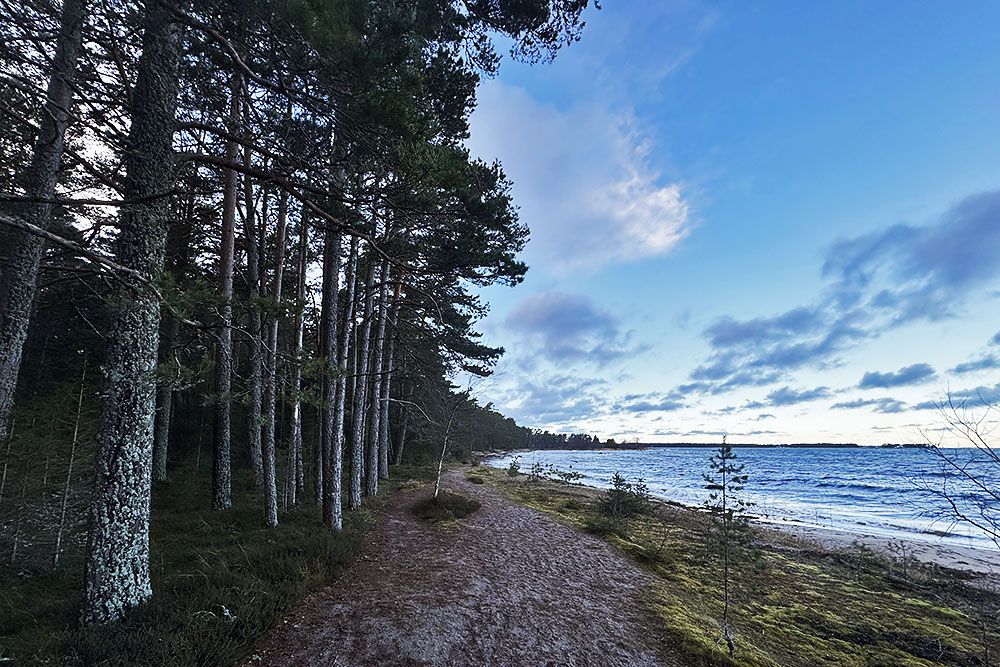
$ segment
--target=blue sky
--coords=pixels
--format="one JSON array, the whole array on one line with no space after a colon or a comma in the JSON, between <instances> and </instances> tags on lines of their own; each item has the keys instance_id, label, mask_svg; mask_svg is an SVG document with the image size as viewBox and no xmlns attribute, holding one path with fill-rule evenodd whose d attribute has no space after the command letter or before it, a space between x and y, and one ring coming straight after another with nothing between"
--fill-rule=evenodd
<instances>
[{"instance_id":1,"label":"blue sky","mask_svg":"<svg viewBox=\"0 0 1000 667\"><path fill-rule=\"evenodd\" d=\"M498 78L482 83L469 144L475 154L502 160L533 238L524 256L531 268L523 286L484 290L493 312L480 326L488 341L508 349L495 377L479 386L479 394L527 426L650 441L716 441L724 431L736 442L852 441L869 443L917 441L937 423L929 404L945 394L993 397L1000 386L1000 171L1000 4L983 2L618 2L591 13L582 41L563 51L553 64L530 67L507 60Z\"/></svg>"}]
</instances>

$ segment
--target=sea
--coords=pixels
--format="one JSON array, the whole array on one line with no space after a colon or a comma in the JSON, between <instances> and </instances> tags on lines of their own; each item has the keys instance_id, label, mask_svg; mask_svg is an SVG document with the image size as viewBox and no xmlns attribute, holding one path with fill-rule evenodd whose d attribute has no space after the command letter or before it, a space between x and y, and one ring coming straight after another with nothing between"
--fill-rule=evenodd
<instances>
[{"instance_id":1,"label":"sea","mask_svg":"<svg viewBox=\"0 0 1000 667\"><path fill-rule=\"evenodd\" d=\"M742 497L752 505L749 512L760 521L833 529L866 535L995 549L996 545L975 527L950 519L948 502L937 493L946 486L963 508L1000 520L1000 503L970 482L963 482L933 451L921 448L737 446L732 447L748 478ZM506 469L516 456L521 471L527 473L536 464L582 475L578 483L604 488L610 487L613 474L620 473L630 481L643 480L653 496L693 507L703 507L711 493L705 488L712 448L674 446L609 450L542 450L489 457L484 463ZM973 448L943 451L977 478L985 480L987 489L1000 489L1000 467Z\"/></svg>"}]
</instances>

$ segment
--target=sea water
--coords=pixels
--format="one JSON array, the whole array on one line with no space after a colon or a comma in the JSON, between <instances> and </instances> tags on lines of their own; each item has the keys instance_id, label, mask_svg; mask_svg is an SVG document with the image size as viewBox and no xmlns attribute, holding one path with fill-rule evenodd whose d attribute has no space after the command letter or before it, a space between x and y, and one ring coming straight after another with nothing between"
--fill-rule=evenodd
<instances>
[{"instance_id":1,"label":"sea water","mask_svg":"<svg viewBox=\"0 0 1000 667\"><path fill-rule=\"evenodd\" d=\"M963 482L942 458L929 450L915 448L845 447L733 447L749 478L742 497L753 504L750 512L765 522L798 524L878 536L996 548L993 543L973 527L949 518L948 503L939 493L947 483L950 495L957 496L962 507L974 512L983 511L1000 521L1000 503L967 481ZM653 496L691 506L702 506L710 496L704 479L713 450L705 447L651 447L624 450L544 450L490 457L487 464L506 469L516 455L521 471L527 473L535 463L582 475L579 483L609 488L613 474L619 473L631 481L642 478ZM986 480L989 489L1000 489L1000 466L985 460L982 453L971 449L944 451L977 477Z\"/></svg>"}]
</instances>

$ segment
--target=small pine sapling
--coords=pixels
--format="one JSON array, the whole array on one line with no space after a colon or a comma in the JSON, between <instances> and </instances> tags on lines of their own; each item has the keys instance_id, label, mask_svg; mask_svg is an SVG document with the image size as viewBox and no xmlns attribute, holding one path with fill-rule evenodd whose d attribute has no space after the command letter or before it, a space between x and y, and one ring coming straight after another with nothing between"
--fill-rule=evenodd
<instances>
[{"instance_id":1,"label":"small pine sapling","mask_svg":"<svg viewBox=\"0 0 1000 667\"><path fill-rule=\"evenodd\" d=\"M741 496L748 478L742 464L737 462L737 457L723 436L723 444L714 453L710 459L710 472L703 476L706 483L705 488L711 492L705 505L712 519L707 542L709 552L722 557L723 612L722 623L723 637L732 658L735 651L734 636L730 619L734 567L740 555L750 544L750 529L747 511L751 505Z\"/></svg>"}]
</instances>

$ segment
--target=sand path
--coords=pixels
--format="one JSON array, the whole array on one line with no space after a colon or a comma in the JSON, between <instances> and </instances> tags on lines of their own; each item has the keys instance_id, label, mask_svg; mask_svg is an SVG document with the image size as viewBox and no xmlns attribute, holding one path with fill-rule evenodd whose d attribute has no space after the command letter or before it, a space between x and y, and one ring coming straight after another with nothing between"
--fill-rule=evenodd
<instances>
[{"instance_id":1,"label":"sand path","mask_svg":"<svg viewBox=\"0 0 1000 667\"><path fill-rule=\"evenodd\" d=\"M660 640L660 621L648 611L641 598L655 580L600 540L571 529L535 511L504 499L494 487L469 483L458 470L446 474L445 487L479 499L483 507L465 520L445 527L427 525L414 517L409 509L428 489L400 492L388 502L378 527L359 559L333 584L312 597L285 619L246 664L250 665L376 666L381 665L625 666L680 665Z\"/></svg>"}]
</instances>

